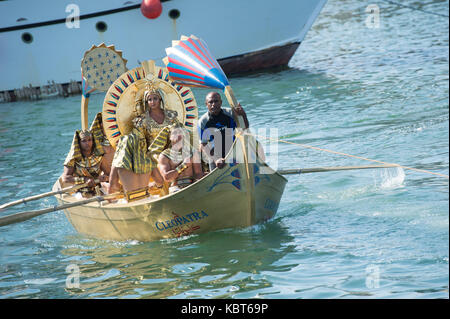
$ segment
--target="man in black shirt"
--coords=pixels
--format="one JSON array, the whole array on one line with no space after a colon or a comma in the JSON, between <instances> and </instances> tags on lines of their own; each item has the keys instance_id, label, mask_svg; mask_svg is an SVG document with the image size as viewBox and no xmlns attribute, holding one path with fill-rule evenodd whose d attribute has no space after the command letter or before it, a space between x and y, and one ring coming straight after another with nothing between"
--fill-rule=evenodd
<instances>
[{"instance_id":1,"label":"man in black shirt","mask_svg":"<svg viewBox=\"0 0 450 319\"><path fill-rule=\"evenodd\" d=\"M222 100L220 94L216 92L211 92L206 95L205 101L208 111L200 119L198 123L198 129L201 146L200 147L202 154L205 154L208 159L210 171L212 171L215 167L222 168L225 164L224 158L230 149L234 140L234 130L237 126L234 117L235 114L243 117L246 128L249 127L247 116L240 103L233 110L229 108L222 108Z\"/></svg>"}]
</instances>

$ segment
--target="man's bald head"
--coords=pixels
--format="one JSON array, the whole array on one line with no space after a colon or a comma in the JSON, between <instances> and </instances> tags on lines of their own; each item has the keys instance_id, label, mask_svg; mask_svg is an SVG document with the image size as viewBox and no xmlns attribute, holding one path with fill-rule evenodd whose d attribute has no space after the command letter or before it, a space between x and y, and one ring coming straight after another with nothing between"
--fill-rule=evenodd
<instances>
[{"instance_id":1,"label":"man's bald head","mask_svg":"<svg viewBox=\"0 0 450 319\"><path fill-rule=\"evenodd\" d=\"M205 99L205 103L207 107L209 112L213 115L217 115L219 114L221 110L222 102L221 95L217 92L212 91L207 94Z\"/></svg>"}]
</instances>

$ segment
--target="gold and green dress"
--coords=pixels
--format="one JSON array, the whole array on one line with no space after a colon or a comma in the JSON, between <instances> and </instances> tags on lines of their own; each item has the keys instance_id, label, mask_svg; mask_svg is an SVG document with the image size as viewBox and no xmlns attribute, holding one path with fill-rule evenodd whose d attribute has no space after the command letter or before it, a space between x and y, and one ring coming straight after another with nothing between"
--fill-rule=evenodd
<instances>
[{"instance_id":1,"label":"gold and green dress","mask_svg":"<svg viewBox=\"0 0 450 319\"><path fill-rule=\"evenodd\" d=\"M154 163L151 157L147 155L147 144L145 134L140 130L134 127L130 133L121 137L118 142L112 164L112 166L129 170L137 174L150 173L154 166Z\"/></svg>"},{"instance_id":2,"label":"gold and green dress","mask_svg":"<svg viewBox=\"0 0 450 319\"><path fill-rule=\"evenodd\" d=\"M108 139L104 133L104 131L102 127L102 113L100 112L98 113L97 113L89 129L93 136L96 148L100 150L100 152L104 152L103 146L109 146L111 145Z\"/></svg>"},{"instance_id":3,"label":"gold and green dress","mask_svg":"<svg viewBox=\"0 0 450 319\"><path fill-rule=\"evenodd\" d=\"M177 121L176 117L176 113L177 112L164 109L164 114L165 114L164 118L163 123L159 124L148 115L146 116L140 116L144 119L147 129L147 133L148 133L151 140L153 141L156 137L161 131L163 129L168 126L174 125Z\"/></svg>"},{"instance_id":4,"label":"gold and green dress","mask_svg":"<svg viewBox=\"0 0 450 319\"><path fill-rule=\"evenodd\" d=\"M87 157L83 156L79 144L79 131L77 130L74 135L72 143L71 148L64 162L64 166L75 168L74 169L73 177L90 177L96 179L100 176L101 172L101 163L104 155L103 148L99 147L99 145L94 142L93 151L91 155ZM88 188L84 188L79 191L84 192L88 192L93 190Z\"/></svg>"},{"instance_id":5,"label":"gold and green dress","mask_svg":"<svg viewBox=\"0 0 450 319\"><path fill-rule=\"evenodd\" d=\"M69 161L64 163L64 165L70 167L74 167L74 176L81 177L91 177L95 179L99 177L101 173L101 169L100 167L102 159L102 156L98 156L94 154L90 155L92 156L86 157L82 156L79 160L75 161Z\"/></svg>"},{"instance_id":6,"label":"gold and green dress","mask_svg":"<svg viewBox=\"0 0 450 319\"><path fill-rule=\"evenodd\" d=\"M130 133L121 137L118 141L113 161L112 166L120 168L124 168L138 174L150 173L157 165L157 157L163 150L169 146L170 142L169 136L171 127L177 121L165 112L164 122L160 124L149 117L141 116L136 117L133 121L134 127Z\"/></svg>"}]
</instances>

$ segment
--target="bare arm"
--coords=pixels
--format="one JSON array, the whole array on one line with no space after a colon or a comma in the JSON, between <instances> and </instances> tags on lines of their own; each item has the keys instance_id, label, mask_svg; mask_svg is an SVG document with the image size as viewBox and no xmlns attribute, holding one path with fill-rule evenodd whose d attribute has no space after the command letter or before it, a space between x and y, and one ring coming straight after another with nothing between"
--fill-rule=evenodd
<instances>
[{"instance_id":1,"label":"bare arm","mask_svg":"<svg viewBox=\"0 0 450 319\"><path fill-rule=\"evenodd\" d=\"M167 157L162 154L160 154L158 160L158 167L160 172L162 176L166 182L170 182L176 179L178 175L177 171L176 170L172 170L170 165L170 161Z\"/></svg>"},{"instance_id":2,"label":"bare arm","mask_svg":"<svg viewBox=\"0 0 450 319\"><path fill-rule=\"evenodd\" d=\"M80 184L84 183L89 182L88 186L93 187L95 186L95 180L92 178L86 176L80 177L73 176L74 172L74 167L64 166L64 170L62 176L62 181L66 183Z\"/></svg>"},{"instance_id":3,"label":"bare arm","mask_svg":"<svg viewBox=\"0 0 450 319\"><path fill-rule=\"evenodd\" d=\"M73 175L74 171L74 167L72 167L64 166L64 170L62 176L62 181L66 183L74 183L75 181L75 179Z\"/></svg>"},{"instance_id":4,"label":"bare arm","mask_svg":"<svg viewBox=\"0 0 450 319\"><path fill-rule=\"evenodd\" d=\"M104 156L101 162L100 167L100 168L102 172L99 176L99 181L102 182L108 182L111 169L111 168L108 164L108 162L106 158Z\"/></svg>"},{"instance_id":5,"label":"bare arm","mask_svg":"<svg viewBox=\"0 0 450 319\"><path fill-rule=\"evenodd\" d=\"M114 166L112 166L109 177L109 186L108 193L112 193L116 192L120 190L119 177L118 172L118 168Z\"/></svg>"},{"instance_id":6,"label":"bare arm","mask_svg":"<svg viewBox=\"0 0 450 319\"><path fill-rule=\"evenodd\" d=\"M198 180L202 178L204 175L202 168L200 156L201 155L197 152L195 152L193 156L193 174L194 180Z\"/></svg>"}]
</instances>

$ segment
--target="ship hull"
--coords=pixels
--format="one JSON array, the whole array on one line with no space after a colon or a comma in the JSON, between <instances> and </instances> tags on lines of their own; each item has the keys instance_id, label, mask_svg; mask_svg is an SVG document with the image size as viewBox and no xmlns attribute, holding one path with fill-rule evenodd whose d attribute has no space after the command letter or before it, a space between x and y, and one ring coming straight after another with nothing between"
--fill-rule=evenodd
<instances>
[{"instance_id":1,"label":"ship hull","mask_svg":"<svg viewBox=\"0 0 450 319\"><path fill-rule=\"evenodd\" d=\"M45 0L34 2L16 0L0 2L0 10L2 18L0 25L0 61L2 73L7 75L0 80L0 92L9 91L13 94L13 90L25 87L42 87L50 83L63 84L63 89L67 88L67 83L81 80L80 67L80 56L94 44L114 44L116 48L123 51L123 57L128 60L127 68L131 69L139 65L140 61L151 59L159 62L165 55L165 48L170 46L172 40L179 39L181 35L195 34L205 40L214 51L212 53L223 67L226 74L235 74L267 68L286 65L303 39L325 3L323 0L311 1L287 0L282 5L274 1L249 0L244 2L237 0L211 2L207 0L186 1L180 0L162 1L163 12L157 19L149 19L143 16L139 7L140 1L122 1L94 2L86 0L74 0L71 7L59 1ZM173 18L173 12L179 12L179 17ZM77 11L73 9L78 7L78 15L74 17ZM104 28L99 30L99 24Z\"/></svg>"}]
</instances>

